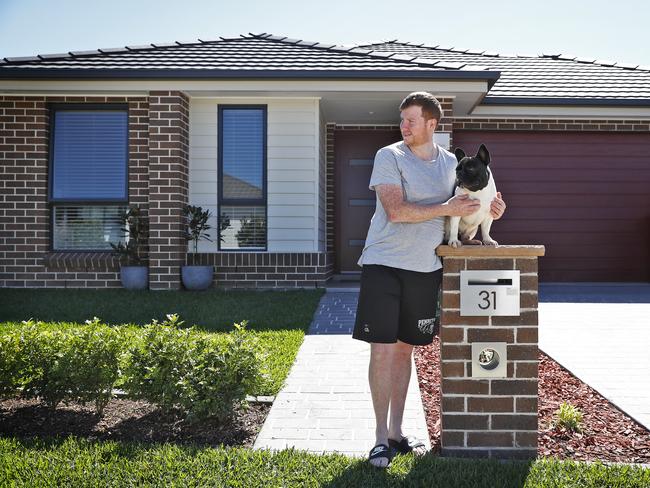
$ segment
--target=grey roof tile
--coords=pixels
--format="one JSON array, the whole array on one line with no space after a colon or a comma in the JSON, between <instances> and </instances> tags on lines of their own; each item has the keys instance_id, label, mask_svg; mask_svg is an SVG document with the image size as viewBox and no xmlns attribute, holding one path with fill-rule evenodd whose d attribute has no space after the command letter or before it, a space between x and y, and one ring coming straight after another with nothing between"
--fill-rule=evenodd
<instances>
[{"instance_id":1,"label":"grey roof tile","mask_svg":"<svg viewBox=\"0 0 650 488\"><path fill-rule=\"evenodd\" d=\"M393 59L403 61L411 61L417 58L417 56L416 55L402 54L396 54L391 57L391 59Z\"/></svg>"},{"instance_id":2,"label":"grey roof tile","mask_svg":"<svg viewBox=\"0 0 650 488\"><path fill-rule=\"evenodd\" d=\"M23 57L9 57L3 58L9 62L14 63L25 62L36 61L40 61L41 59L37 56L27 56Z\"/></svg>"},{"instance_id":3,"label":"grey roof tile","mask_svg":"<svg viewBox=\"0 0 650 488\"><path fill-rule=\"evenodd\" d=\"M463 67L465 65L462 63L456 63L445 61L441 61L436 65L439 67L447 68L452 69L459 69Z\"/></svg>"},{"instance_id":4,"label":"grey roof tile","mask_svg":"<svg viewBox=\"0 0 650 488\"><path fill-rule=\"evenodd\" d=\"M127 46L125 47L129 50L135 51L138 50L151 50L156 48L153 45L149 44L147 45L143 45ZM92 53L91 51L87 51L86 53ZM201 42L205 42L200 40L199 40ZM74 51L73 54L75 54ZM83 53L85 52L80 52Z\"/></svg>"},{"instance_id":5,"label":"grey roof tile","mask_svg":"<svg viewBox=\"0 0 650 488\"><path fill-rule=\"evenodd\" d=\"M173 43L166 42L164 43L152 43L153 46L157 48L177 47L178 46L175 42ZM105 52L107 52L102 49L100 49L101 51Z\"/></svg>"},{"instance_id":6,"label":"grey roof tile","mask_svg":"<svg viewBox=\"0 0 650 488\"><path fill-rule=\"evenodd\" d=\"M355 48L354 46L348 46L336 45L330 49L333 51L344 52L348 52Z\"/></svg>"},{"instance_id":7,"label":"grey roof tile","mask_svg":"<svg viewBox=\"0 0 650 488\"><path fill-rule=\"evenodd\" d=\"M195 40L189 40L185 41L175 41L176 44L180 46L185 46L197 44L197 43L201 41Z\"/></svg>"},{"instance_id":8,"label":"grey roof tile","mask_svg":"<svg viewBox=\"0 0 650 488\"><path fill-rule=\"evenodd\" d=\"M436 65L441 62L440 61L428 58L420 57L414 59L411 61L422 65L432 66Z\"/></svg>"},{"instance_id":9,"label":"grey roof tile","mask_svg":"<svg viewBox=\"0 0 650 488\"><path fill-rule=\"evenodd\" d=\"M314 46L319 43L313 41L307 41L303 40L299 42L296 44L303 46L307 46L309 47Z\"/></svg>"},{"instance_id":10,"label":"grey roof tile","mask_svg":"<svg viewBox=\"0 0 650 488\"><path fill-rule=\"evenodd\" d=\"M53 54L40 54L39 53L38 58L45 60L54 59L64 59L70 57L70 53L55 53Z\"/></svg>"},{"instance_id":11,"label":"grey roof tile","mask_svg":"<svg viewBox=\"0 0 650 488\"><path fill-rule=\"evenodd\" d=\"M97 50L101 52L102 53L108 54L111 53L119 53L126 52L128 51L126 47L121 47L119 48L101 48ZM177 46L176 42L175 44L174 42L173 46ZM158 47L162 47L160 46L155 46Z\"/></svg>"},{"instance_id":12,"label":"grey roof tile","mask_svg":"<svg viewBox=\"0 0 650 488\"><path fill-rule=\"evenodd\" d=\"M469 65L465 65L460 68L461 70L478 71L483 71L491 69L487 66L481 65L473 65L467 64Z\"/></svg>"},{"instance_id":13,"label":"grey roof tile","mask_svg":"<svg viewBox=\"0 0 650 488\"><path fill-rule=\"evenodd\" d=\"M276 41L280 41L288 38L286 36L282 36L272 35L268 37L267 38L267 39Z\"/></svg>"},{"instance_id":14,"label":"grey roof tile","mask_svg":"<svg viewBox=\"0 0 650 488\"><path fill-rule=\"evenodd\" d=\"M373 51L367 54L372 57L383 58L387 58L391 57L395 55L395 53L388 51Z\"/></svg>"}]
</instances>

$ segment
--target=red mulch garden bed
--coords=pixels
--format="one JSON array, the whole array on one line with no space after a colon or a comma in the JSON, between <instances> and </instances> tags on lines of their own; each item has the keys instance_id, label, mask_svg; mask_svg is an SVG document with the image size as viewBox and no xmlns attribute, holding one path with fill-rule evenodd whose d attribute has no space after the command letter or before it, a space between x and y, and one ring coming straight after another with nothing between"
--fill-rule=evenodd
<instances>
[{"instance_id":1,"label":"red mulch garden bed","mask_svg":"<svg viewBox=\"0 0 650 488\"><path fill-rule=\"evenodd\" d=\"M633 463L650 463L650 432L619 410L593 389L578 379L541 351L539 357L539 420L538 455L579 461L594 460ZM431 444L434 450L440 450L440 369L439 340L437 336L431 346L415 348L415 359ZM564 400L579 408L583 413L583 431L579 433L571 433L551 426L553 414Z\"/></svg>"}]
</instances>

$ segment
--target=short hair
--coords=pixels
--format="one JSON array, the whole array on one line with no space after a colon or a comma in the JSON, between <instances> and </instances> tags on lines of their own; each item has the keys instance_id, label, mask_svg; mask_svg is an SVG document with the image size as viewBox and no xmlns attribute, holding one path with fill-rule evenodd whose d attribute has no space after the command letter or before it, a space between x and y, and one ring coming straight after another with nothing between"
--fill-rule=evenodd
<instances>
[{"instance_id":1,"label":"short hair","mask_svg":"<svg viewBox=\"0 0 650 488\"><path fill-rule=\"evenodd\" d=\"M434 96L427 92L413 92L404 98L399 107L400 111L412 106L420 106L425 120L434 119L439 123L443 115L442 109L439 101Z\"/></svg>"}]
</instances>

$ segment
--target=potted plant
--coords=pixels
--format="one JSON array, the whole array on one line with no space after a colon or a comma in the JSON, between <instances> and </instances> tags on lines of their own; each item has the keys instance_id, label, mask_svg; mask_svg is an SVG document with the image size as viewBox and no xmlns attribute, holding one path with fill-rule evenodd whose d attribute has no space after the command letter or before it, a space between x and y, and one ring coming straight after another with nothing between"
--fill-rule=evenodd
<instances>
[{"instance_id":1,"label":"potted plant","mask_svg":"<svg viewBox=\"0 0 650 488\"><path fill-rule=\"evenodd\" d=\"M140 210L137 206L130 206L126 211L121 213L120 217L123 227L121 230L126 234L126 241L121 241L116 244L109 243L120 260L120 277L122 285L127 289L138 290L147 288L149 279L148 267L146 263L146 257L142 251L143 244L147 234L147 223Z\"/></svg>"},{"instance_id":2,"label":"potted plant","mask_svg":"<svg viewBox=\"0 0 650 488\"><path fill-rule=\"evenodd\" d=\"M202 239L212 242L207 231L212 227L207 223L211 215L210 210L204 210L199 206L186 205L184 208L184 214L186 221L186 232L185 237L188 242L192 240L194 253L198 253L198 243ZM209 288L213 280L214 269L212 265L184 265L181 271L183 285L189 290L203 290Z\"/></svg>"}]
</instances>

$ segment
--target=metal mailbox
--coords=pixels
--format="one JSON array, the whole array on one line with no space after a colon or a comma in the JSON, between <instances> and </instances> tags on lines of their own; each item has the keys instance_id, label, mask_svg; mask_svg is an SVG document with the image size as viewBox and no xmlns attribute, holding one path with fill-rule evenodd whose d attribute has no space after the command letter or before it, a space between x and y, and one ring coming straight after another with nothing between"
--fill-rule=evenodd
<instances>
[{"instance_id":1,"label":"metal mailbox","mask_svg":"<svg viewBox=\"0 0 650 488\"><path fill-rule=\"evenodd\" d=\"M460 270L460 316L520 316L520 270Z\"/></svg>"}]
</instances>

